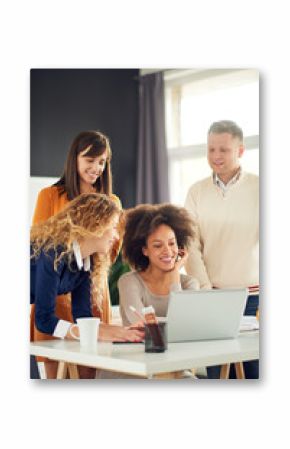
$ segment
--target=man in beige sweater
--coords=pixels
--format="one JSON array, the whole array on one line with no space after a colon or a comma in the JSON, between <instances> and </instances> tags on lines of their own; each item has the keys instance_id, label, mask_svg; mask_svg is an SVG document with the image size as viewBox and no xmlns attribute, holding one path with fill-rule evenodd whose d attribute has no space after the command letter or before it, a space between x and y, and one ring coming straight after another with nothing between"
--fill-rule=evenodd
<instances>
[{"instance_id":1,"label":"man in beige sweater","mask_svg":"<svg viewBox=\"0 0 290 449\"><path fill-rule=\"evenodd\" d=\"M259 266L259 179L256 175L244 172L240 165L240 160L245 150L243 142L243 132L234 122L225 120L211 124L208 133L208 148L207 152L208 162L213 171L212 176L198 182L191 186L187 195L185 206L191 213L197 224L197 237L191 249L186 266L186 270L188 274L199 280L201 288L215 288L248 287L251 295L248 299L245 314L254 316L258 306ZM246 377L258 377L258 370Z\"/></svg>"}]
</instances>

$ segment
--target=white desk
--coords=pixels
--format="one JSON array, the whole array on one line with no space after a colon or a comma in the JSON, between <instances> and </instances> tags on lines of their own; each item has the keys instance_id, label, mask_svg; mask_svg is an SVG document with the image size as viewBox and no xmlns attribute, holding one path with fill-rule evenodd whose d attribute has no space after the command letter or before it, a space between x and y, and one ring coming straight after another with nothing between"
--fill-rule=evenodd
<instances>
[{"instance_id":1,"label":"white desk","mask_svg":"<svg viewBox=\"0 0 290 449\"><path fill-rule=\"evenodd\" d=\"M258 359L259 357L259 331L242 332L237 339L193 342L179 343L172 343L168 345L168 350L161 354L144 353L144 344L123 344L99 343L97 351L86 352L80 349L79 342L63 340L53 340L31 343L30 347L30 351L32 355L47 357L54 360L61 361L71 364L76 364L140 376L147 377L152 377L161 373L170 373L205 366L220 365Z\"/></svg>"}]
</instances>

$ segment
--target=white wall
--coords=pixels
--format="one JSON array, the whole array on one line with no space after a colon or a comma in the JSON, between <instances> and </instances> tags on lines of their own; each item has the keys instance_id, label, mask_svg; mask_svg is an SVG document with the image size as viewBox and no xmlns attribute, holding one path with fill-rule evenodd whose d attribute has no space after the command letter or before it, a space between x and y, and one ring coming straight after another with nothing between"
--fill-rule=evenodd
<instances>
[{"instance_id":1,"label":"white wall","mask_svg":"<svg viewBox=\"0 0 290 449\"><path fill-rule=\"evenodd\" d=\"M49 177L30 177L29 180L29 224L31 224L34 210L38 193L42 188L49 186L56 182L59 178Z\"/></svg>"}]
</instances>

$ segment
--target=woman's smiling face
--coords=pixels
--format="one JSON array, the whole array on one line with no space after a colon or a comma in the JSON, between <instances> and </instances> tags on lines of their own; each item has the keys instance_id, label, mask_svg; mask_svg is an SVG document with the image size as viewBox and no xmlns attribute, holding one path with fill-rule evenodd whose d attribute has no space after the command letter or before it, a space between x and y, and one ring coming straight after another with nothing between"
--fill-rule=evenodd
<instances>
[{"instance_id":1,"label":"woman's smiling face","mask_svg":"<svg viewBox=\"0 0 290 449\"><path fill-rule=\"evenodd\" d=\"M90 149L86 149L77 156L77 170L79 175L80 181L80 185L93 185L97 180L103 173L105 169L106 165L107 155L106 149L101 155L93 157L94 156L86 156Z\"/></svg>"},{"instance_id":2,"label":"woman's smiling face","mask_svg":"<svg viewBox=\"0 0 290 449\"><path fill-rule=\"evenodd\" d=\"M151 233L147 240L147 243L145 247L143 247L143 254L148 257L149 261L149 266L157 268L163 271L171 271L174 267L178 253L178 248L175 234L172 228L164 224L159 225L152 234Z\"/></svg>"}]
</instances>

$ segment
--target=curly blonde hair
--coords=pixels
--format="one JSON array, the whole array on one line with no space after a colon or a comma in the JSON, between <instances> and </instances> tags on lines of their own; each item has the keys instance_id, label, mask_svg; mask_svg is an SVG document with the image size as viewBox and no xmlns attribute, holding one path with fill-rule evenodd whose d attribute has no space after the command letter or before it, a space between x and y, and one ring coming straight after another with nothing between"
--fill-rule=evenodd
<instances>
[{"instance_id":1,"label":"curly blonde hair","mask_svg":"<svg viewBox=\"0 0 290 449\"><path fill-rule=\"evenodd\" d=\"M85 193L80 195L70 202L64 210L53 216L43 223L32 226L30 234L30 242L32 246L32 257L37 258L41 252L47 253L52 248L55 252L54 267L55 271L62 258L67 257L69 266L73 259L73 241L81 242L84 238L95 236L101 237L106 230L110 228L113 219L117 214L119 217L119 231L122 235L124 227L121 210L116 203L105 194L93 193ZM98 308L102 311L102 293L111 263L110 254L104 255L95 253L92 255L93 263L93 268L90 275L91 277L92 298L95 298Z\"/></svg>"}]
</instances>

